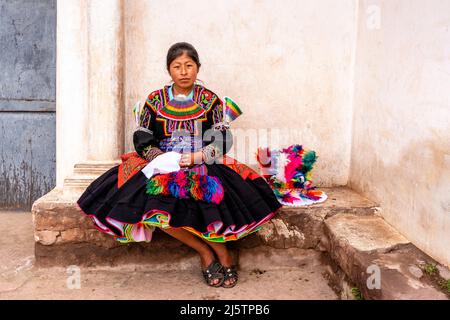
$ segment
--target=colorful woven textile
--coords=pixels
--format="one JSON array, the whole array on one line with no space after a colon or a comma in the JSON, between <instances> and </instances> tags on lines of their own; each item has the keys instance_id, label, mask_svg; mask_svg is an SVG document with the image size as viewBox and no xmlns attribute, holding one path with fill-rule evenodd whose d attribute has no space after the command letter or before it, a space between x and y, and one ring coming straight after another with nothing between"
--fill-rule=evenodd
<instances>
[{"instance_id":1,"label":"colorful woven textile","mask_svg":"<svg viewBox=\"0 0 450 320\"><path fill-rule=\"evenodd\" d=\"M248 166L227 155L223 155L221 159L222 159L221 163L227 166L239 174L243 179L247 179L248 178L252 180L256 179L260 177L261 177L257 172Z\"/></svg>"},{"instance_id":2,"label":"colorful woven textile","mask_svg":"<svg viewBox=\"0 0 450 320\"><path fill-rule=\"evenodd\" d=\"M160 114L164 117L168 119L177 120L188 120L197 118L203 115L205 111L202 107L193 101L189 100L181 101L173 99L168 102L164 107L160 109Z\"/></svg>"},{"instance_id":3,"label":"colorful woven textile","mask_svg":"<svg viewBox=\"0 0 450 320\"><path fill-rule=\"evenodd\" d=\"M132 153L123 154L121 157L122 162L119 166L118 171L118 189L128 180L145 167L149 162L149 161L139 156L137 152L130 152Z\"/></svg>"},{"instance_id":4,"label":"colorful woven textile","mask_svg":"<svg viewBox=\"0 0 450 320\"><path fill-rule=\"evenodd\" d=\"M225 116L226 121L230 122L234 120L242 114L242 112L238 105L232 99L228 97L224 97L225 105L225 112L226 118Z\"/></svg>"},{"instance_id":5,"label":"colorful woven textile","mask_svg":"<svg viewBox=\"0 0 450 320\"><path fill-rule=\"evenodd\" d=\"M267 148L258 148L257 159L263 176L270 185L279 201L284 205L291 206L302 206L325 201L327 197L324 192L316 189L311 179L313 166L317 159L316 153L310 150L306 150L300 145L296 144L281 150L270 150Z\"/></svg>"}]
</instances>

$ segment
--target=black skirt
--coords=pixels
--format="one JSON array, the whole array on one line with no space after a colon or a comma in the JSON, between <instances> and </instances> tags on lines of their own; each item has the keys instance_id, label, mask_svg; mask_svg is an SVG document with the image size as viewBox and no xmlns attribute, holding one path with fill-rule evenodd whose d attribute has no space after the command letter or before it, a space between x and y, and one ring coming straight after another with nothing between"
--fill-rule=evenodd
<instances>
[{"instance_id":1,"label":"black skirt","mask_svg":"<svg viewBox=\"0 0 450 320\"><path fill-rule=\"evenodd\" d=\"M171 195L160 195L148 194L147 189L148 178L140 171L135 174L118 188L118 182L119 166L115 166L93 181L81 196L77 202L83 213L91 217L95 225L100 231L116 236L118 241L123 243L145 241L150 241L152 233L155 227L166 228L183 228L209 241L222 242L237 240L260 229L262 224L271 219L282 206L263 177L255 174L245 177L225 164L206 164L208 176L215 177L220 181L223 189L223 197L219 203L215 203L191 198L178 198Z\"/></svg>"}]
</instances>

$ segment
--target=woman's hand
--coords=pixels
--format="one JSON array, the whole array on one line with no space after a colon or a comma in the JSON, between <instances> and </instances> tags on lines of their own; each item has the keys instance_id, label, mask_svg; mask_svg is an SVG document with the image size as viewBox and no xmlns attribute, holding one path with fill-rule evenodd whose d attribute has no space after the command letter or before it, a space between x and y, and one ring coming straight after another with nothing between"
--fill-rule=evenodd
<instances>
[{"instance_id":1,"label":"woman's hand","mask_svg":"<svg viewBox=\"0 0 450 320\"><path fill-rule=\"evenodd\" d=\"M182 167L190 167L196 164L201 164L203 160L203 155L201 151L196 151L198 152L188 153L183 153L181 156L181 158L179 164Z\"/></svg>"}]
</instances>

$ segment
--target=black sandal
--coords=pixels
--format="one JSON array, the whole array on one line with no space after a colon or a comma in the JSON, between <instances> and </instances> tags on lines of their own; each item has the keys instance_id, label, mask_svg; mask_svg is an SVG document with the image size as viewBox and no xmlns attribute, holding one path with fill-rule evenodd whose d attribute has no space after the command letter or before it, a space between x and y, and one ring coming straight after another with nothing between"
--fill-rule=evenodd
<instances>
[{"instance_id":1,"label":"black sandal","mask_svg":"<svg viewBox=\"0 0 450 320\"><path fill-rule=\"evenodd\" d=\"M223 284L224 278L223 268L221 264L216 261L213 261L207 268L205 271L202 271L205 280L208 285L214 287L219 287ZM216 284L212 283L215 279L219 279L219 282Z\"/></svg>"},{"instance_id":2,"label":"black sandal","mask_svg":"<svg viewBox=\"0 0 450 320\"><path fill-rule=\"evenodd\" d=\"M237 283L238 279L238 276L237 267L233 265L234 266L228 267L224 267L224 280L222 284L222 286L226 288L230 288L234 287ZM234 279L234 281L233 282L229 284L225 284L225 281L230 279Z\"/></svg>"}]
</instances>

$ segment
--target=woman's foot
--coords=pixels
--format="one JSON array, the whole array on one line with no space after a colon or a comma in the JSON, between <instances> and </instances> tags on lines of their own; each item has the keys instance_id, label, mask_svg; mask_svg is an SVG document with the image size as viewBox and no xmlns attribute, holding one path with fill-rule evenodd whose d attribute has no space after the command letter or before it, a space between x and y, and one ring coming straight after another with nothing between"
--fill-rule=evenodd
<instances>
[{"instance_id":1,"label":"woman's foot","mask_svg":"<svg viewBox=\"0 0 450 320\"><path fill-rule=\"evenodd\" d=\"M237 267L233 265L233 266L228 267L224 267L224 280L222 286L226 288L231 288L235 286L238 280L238 276Z\"/></svg>"},{"instance_id":2,"label":"woman's foot","mask_svg":"<svg viewBox=\"0 0 450 320\"><path fill-rule=\"evenodd\" d=\"M235 265L233 264L233 260L231 255L227 248L226 243L218 243L206 241L208 245L212 248L218 258L219 262L223 266L224 276L224 280L222 286L229 288L235 286L237 282L238 278L237 269Z\"/></svg>"},{"instance_id":3,"label":"woman's foot","mask_svg":"<svg viewBox=\"0 0 450 320\"><path fill-rule=\"evenodd\" d=\"M225 248L222 252L218 253L218 258L224 269L223 271L224 273L224 280L222 286L228 288L234 287L236 284L238 279L238 275L236 266L233 264L233 260L229 251Z\"/></svg>"},{"instance_id":4,"label":"woman's foot","mask_svg":"<svg viewBox=\"0 0 450 320\"><path fill-rule=\"evenodd\" d=\"M201 260L202 272L205 279L208 285L215 287L221 286L224 278L223 269L222 265L216 261L213 252L208 253L200 256Z\"/></svg>"},{"instance_id":5,"label":"woman's foot","mask_svg":"<svg viewBox=\"0 0 450 320\"><path fill-rule=\"evenodd\" d=\"M210 247L203 241L189 231L179 228L161 228L161 230L185 244L187 245L199 253L201 260L201 266L202 272L208 285L217 286L221 285L224 277L222 267L218 262L216 266L212 264L215 260L214 254ZM220 269L220 272L217 270Z\"/></svg>"}]
</instances>

